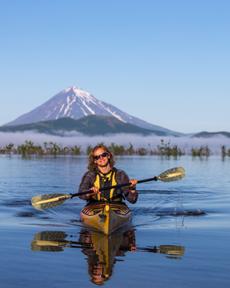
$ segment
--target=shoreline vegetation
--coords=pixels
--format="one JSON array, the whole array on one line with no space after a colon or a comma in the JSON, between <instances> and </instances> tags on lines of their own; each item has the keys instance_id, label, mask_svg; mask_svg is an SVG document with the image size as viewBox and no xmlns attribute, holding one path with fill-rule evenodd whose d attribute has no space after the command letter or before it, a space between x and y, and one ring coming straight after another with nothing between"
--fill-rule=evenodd
<instances>
[{"instance_id":1,"label":"shoreline vegetation","mask_svg":"<svg viewBox=\"0 0 230 288\"><path fill-rule=\"evenodd\" d=\"M142 156L151 155L172 157L176 157L186 155L190 155L193 157L205 157L207 158L214 154L208 146L208 145L197 147L193 147L187 152L176 145L171 145L168 141L167 143L162 139L159 144L155 148L147 147L141 147L135 148L131 143L126 146L113 143L107 146L116 156L137 155ZM10 143L0 148L0 154L17 155L21 155L22 157L33 156L48 156L69 155L71 156L88 155L92 148L90 144L84 151L81 146L76 145L72 146L63 146L58 144L54 142L44 142L43 145L35 145L31 140L27 140L22 144L17 146L12 143ZM220 154L223 158L230 155L230 148L226 148L223 144L220 148Z\"/></svg>"}]
</instances>

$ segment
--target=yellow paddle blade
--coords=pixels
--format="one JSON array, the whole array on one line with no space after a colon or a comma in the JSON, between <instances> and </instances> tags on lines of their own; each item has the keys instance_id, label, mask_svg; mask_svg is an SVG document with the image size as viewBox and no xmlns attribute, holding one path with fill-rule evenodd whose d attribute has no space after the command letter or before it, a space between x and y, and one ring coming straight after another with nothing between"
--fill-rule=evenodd
<instances>
[{"instance_id":1,"label":"yellow paddle blade","mask_svg":"<svg viewBox=\"0 0 230 288\"><path fill-rule=\"evenodd\" d=\"M39 241L58 241L62 242L67 240L64 240L67 238L68 234L62 231L57 231L54 230L50 231L43 231L39 232L34 235L34 240Z\"/></svg>"},{"instance_id":2,"label":"yellow paddle blade","mask_svg":"<svg viewBox=\"0 0 230 288\"><path fill-rule=\"evenodd\" d=\"M68 194L45 194L43 195L34 196L31 201L32 206L37 209L39 210L43 210L49 208L51 208L57 206L61 204L66 200L72 197Z\"/></svg>"},{"instance_id":3,"label":"yellow paddle blade","mask_svg":"<svg viewBox=\"0 0 230 288\"><path fill-rule=\"evenodd\" d=\"M165 182L169 182L178 180L182 179L185 175L185 169L182 167L177 167L169 169L162 173L158 176L157 175L157 179L162 181Z\"/></svg>"},{"instance_id":4,"label":"yellow paddle blade","mask_svg":"<svg viewBox=\"0 0 230 288\"><path fill-rule=\"evenodd\" d=\"M160 253L166 254L172 256L183 256L185 251L185 250L184 246L172 245L160 245L159 248L158 247Z\"/></svg>"},{"instance_id":5,"label":"yellow paddle blade","mask_svg":"<svg viewBox=\"0 0 230 288\"><path fill-rule=\"evenodd\" d=\"M43 251L56 252L63 251L63 247L65 246L67 242L65 239L67 235L66 233L59 231L43 231L35 234L34 239L31 243L31 249L34 251ZM38 197L40 196L35 196Z\"/></svg>"},{"instance_id":6,"label":"yellow paddle blade","mask_svg":"<svg viewBox=\"0 0 230 288\"><path fill-rule=\"evenodd\" d=\"M43 232L36 233L31 243L31 249L34 251L41 251L56 252L63 251L65 247L66 248L82 248L86 247L87 248L91 248L91 243L85 243L78 241L69 241L65 239L69 236L65 232L59 231L41 231Z\"/></svg>"}]
</instances>

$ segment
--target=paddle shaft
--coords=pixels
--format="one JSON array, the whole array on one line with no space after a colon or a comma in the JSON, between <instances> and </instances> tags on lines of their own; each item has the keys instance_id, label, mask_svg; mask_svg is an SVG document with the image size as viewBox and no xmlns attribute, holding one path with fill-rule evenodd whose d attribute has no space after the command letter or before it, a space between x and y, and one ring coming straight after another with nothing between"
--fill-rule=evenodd
<instances>
[{"instance_id":1,"label":"paddle shaft","mask_svg":"<svg viewBox=\"0 0 230 288\"><path fill-rule=\"evenodd\" d=\"M114 188L118 189L124 187L128 187L132 184L129 182L125 183L124 183L111 186L102 188L100 188L100 192L101 191L109 190ZM71 195L71 198L87 194L91 193L95 193L90 189L88 190L73 194L69 194ZM157 181L159 177L155 176L151 178L148 178L140 180L137 181L137 184L147 182L153 181Z\"/></svg>"},{"instance_id":2,"label":"paddle shaft","mask_svg":"<svg viewBox=\"0 0 230 288\"><path fill-rule=\"evenodd\" d=\"M80 192L75 194L51 194L34 196L31 201L33 206L37 209L41 210L52 207L57 206L61 204L66 200L75 197L88 194L92 194L95 192L90 189L89 190ZM183 167L176 167L167 170L160 174L160 175L145 179L141 180L138 180L137 183L141 183L160 180L160 181L167 182L175 181L181 179L185 176L185 171ZM133 185L129 182L125 183L124 183L107 187L100 188L100 191L103 191L111 189L118 189L124 187L129 187Z\"/></svg>"}]
</instances>

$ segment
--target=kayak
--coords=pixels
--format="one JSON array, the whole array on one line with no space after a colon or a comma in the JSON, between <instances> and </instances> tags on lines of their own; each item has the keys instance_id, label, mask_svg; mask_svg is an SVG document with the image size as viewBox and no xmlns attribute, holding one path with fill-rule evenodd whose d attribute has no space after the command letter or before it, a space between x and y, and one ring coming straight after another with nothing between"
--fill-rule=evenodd
<instances>
[{"instance_id":1,"label":"kayak","mask_svg":"<svg viewBox=\"0 0 230 288\"><path fill-rule=\"evenodd\" d=\"M80 215L81 220L84 224L86 226L93 229L101 232L107 235L112 233L120 228L125 226L131 223L131 219L132 217L130 209L124 204L120 203L93 203L95 204L90 204L84 207L81 212Z\"/></svg>"}]
</instances>

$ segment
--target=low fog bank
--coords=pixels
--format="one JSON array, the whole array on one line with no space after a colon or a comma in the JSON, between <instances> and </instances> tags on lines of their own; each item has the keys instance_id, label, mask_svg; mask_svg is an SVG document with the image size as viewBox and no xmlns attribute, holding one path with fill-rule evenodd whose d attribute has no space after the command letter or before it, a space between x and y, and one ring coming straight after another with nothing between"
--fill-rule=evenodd
<instances>
[{"instance_id":1,"label":"low fog bank","mask_svg":"<svg viewBox=\"0 0 230 288\"><path fill-rule=\"evenodd\" d=\"M0 132L0 146L2 147L12 142L15 146L23 144L26 140L30 140L37 145L43 145L45 141L46 143L53 142L59 145L64 146L75 146L73 145L81 146L83 152L90 145L92 146L99 143L103 143L107 145L113 143L121 145L128 146L131 144L136 148L143 147L143 148L152 149L156 148L161 143L162 139L166 145L168 142L170 146L177 145L181 149L187 153L190 152L191 148L198 148L202 146L208 146L213 154L219 154L222 145L226 145L226 148L230 148L230 138L222 136L209 138L190 138L189 136L185 137L178 137L170 136L166 137L154 136L143 136L132 134L121 134L102 136L87 136L80 134L74 134L63 137L44 134L34 133L29 132L17 133L6 133Z\"/></svg>"}]
</instances>

